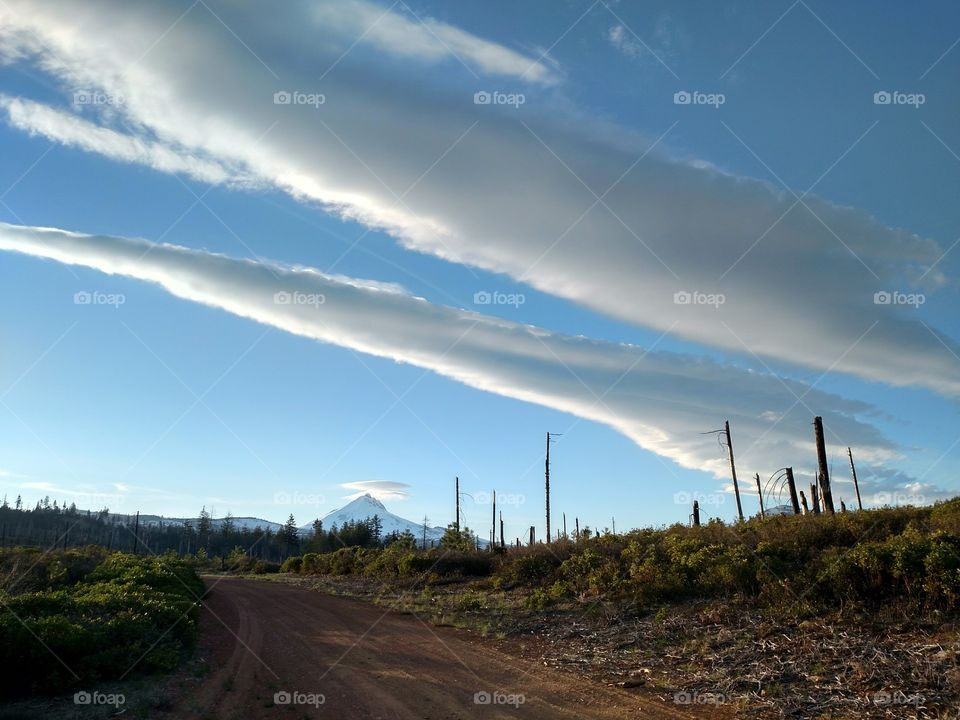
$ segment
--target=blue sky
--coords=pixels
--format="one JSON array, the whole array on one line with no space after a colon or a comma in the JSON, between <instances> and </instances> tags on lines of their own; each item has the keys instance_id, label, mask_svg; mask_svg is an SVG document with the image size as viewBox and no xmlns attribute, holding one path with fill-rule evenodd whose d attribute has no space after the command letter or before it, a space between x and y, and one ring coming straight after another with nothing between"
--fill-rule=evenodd
<instances>
[{"instance_id":1,"label":"blue sky","mask_svg":"<svg viewBox=\"0 0 960 720\"><path fill-rule=\"evenodd\" d=\"M744 478L789 464L808 476L813 467L812 414L824 414L839 491L849 502L845 447L865 453L862 475L876 502L937 499L956 493L958 379L956 297L960 131L957 126L960 13L951 5L788 3L679 4L581 3L295 3L273 17L214 3L119 11L105 0L85 9L11 3L0 24L0 222L95 235L89 243L8 230L1 257L0 464L4 492L173 515L213 510L305 522L343 503L359 481L406 483L406 498L385 498L397 514L449 523L455 474L469 494L494 488L517 501L503 513L511 537L542 523L543 434L564 432L553 452L553 508L594 527L663 524L686 519L688 494L702 493L707 514L733 518L721 451L701 435L731 417ZM316 327L297 331L259 306L235 310L258 289L224 270L232 304L196 279L190 290L176 289L185 272L220 272L206 255L147 253L134 271L117 269L126 237L251 260L287 282L306 282L291 267L403 286L396 295L367 287L359 311L332 285L321 313L339 312L335 337ZM435 322L471 322L472 315L442 314L437 305L486 316L492 340L455 357L434 341ZM222 179L165 165L160 153L124 154L130 138L224 174ZM672 292L699 290L728 298L722 307L692 308L672 304ZM923 295L920 308L878 306L864 298L879 290ZM325 94L319 108L274 105L271 95L282 90ZM524 95L519 107L473 104L480 90ZM553 333L541 354L534 341L512 345L527 324ZM641 374L654 358L665 367L690 367L696 378ZM524 295L522 305L476 304L481 291ZM881 91L923 95L922 105L874 103ZM485 532L490 508L466 500L466 520ZM77 291L122 296L123 305L75 303ZM719 107L674 102L682 92L724 96ZM121 103L78 104L77 91L123 95ZM617 372L623 342L652 352ZM398 334L382 347L364 334L380 324ZM767 235L762 233L797 197L806 199ZM277 504L276 493L301 493L308 503Z\"/></svg>"}]
</instances>

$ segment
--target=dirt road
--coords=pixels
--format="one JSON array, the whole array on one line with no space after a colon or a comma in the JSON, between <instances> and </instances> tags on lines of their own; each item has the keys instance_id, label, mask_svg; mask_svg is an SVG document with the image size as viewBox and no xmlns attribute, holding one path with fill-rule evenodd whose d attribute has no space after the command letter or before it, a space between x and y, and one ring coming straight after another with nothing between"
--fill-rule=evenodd
<instances>
[{"instance_id":1,"label":"dirt road","mask_svg":"<svg viewBox=\"0 0 960 720\"><path fill-rule=\"evenodd\" d=\"M168 718L344 718L408 718L420 720L447 718L643 718L647 720L716 717L708 708L678 706L657 700L641 690L613 688L527 662L496 649L491 642L473 640L465 631L431 626L413 616L394 613L368 603L336 597L282 583L233 579L207 578L209 592L201 622L202 638L200 651L209 657L214 670L178 698Z\"/></svg>"}]
</instances>

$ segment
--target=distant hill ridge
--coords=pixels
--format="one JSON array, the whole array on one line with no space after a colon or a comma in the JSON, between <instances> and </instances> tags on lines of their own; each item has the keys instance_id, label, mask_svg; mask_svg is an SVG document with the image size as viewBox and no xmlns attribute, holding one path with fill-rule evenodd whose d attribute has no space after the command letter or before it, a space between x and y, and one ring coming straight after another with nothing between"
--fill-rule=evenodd
<instances>
[{"instance_id":1,"label":"distant hill ridge","mask_svg":"<svg viewBox=\"0 0 960 720\"><path fill-rule=\"evenodd\" d=\"M388 511L382 502L366 492L341 508L332 510L321 518L324 529L328 530L335 524L341 527L344 523L362 521L377 515L381 522L383 536L395 531L399 533L409 530L418 540L422 540L424 534L423 524L403 518ZM252 516L232 517L235 528L253 530L257 528L276 532L282 524ZM140 523L144 525L178 525L188 523L195 527L200 518L188 518L166 517L158 515L140 514ZM443 536L444 528L439 526L427 527L426 536L427 541L438 540ZM309 535L313 530L313 520L299 527L300 534ZM211 526L216 529L222 526L226 518L211 518ZM111 513L111 517L133 520L133 515Z\"/></svg>"}]
</instances>

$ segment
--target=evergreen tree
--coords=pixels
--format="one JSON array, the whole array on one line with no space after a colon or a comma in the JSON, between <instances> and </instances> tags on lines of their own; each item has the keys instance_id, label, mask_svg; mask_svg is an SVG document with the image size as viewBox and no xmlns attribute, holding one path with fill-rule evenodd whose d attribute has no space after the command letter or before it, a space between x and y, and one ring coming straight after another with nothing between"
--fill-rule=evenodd
<instances>
[{"instance_id":1,"label":"evergreen tree","mask_svg":"<svg viewBox=\"0 0 960 720\"><path fill-rule=\"evenodd\" d=\"M198 523L198 532L203 536L209 534L211 527L211 516L204 506L201 511Z\"/></svg>"},{"instance_id":2,"label":"evergreen tree","mask_svg":"<svg viewBox=\"0 0 960 720\"><path fill-rule=\"evenodd\" d=\"M455 524L451 523L446 529L443 536L440 541L440 546L448 549L468 552L475 550L477 541L471 530L465 526L459 531L456 528Z\"/></svg>"},{"instance_id":3,"label":"evergreen tree","mask_svg":"<svg viewBox=\"0 0 960 720\"><path fill-rule=\"evenodd\" d=\"M299 537L299 531L293 514L291 513L287 520L278 533L278 537L285 548L287 555L294 553L298 545Z\"/></svg>"},{"instance_id":4,"label":"evergreen tree","mask_svg":"<svg viewBox=\"0 0 960 720\"><path fill-rule=\"evenodd\" d=\"M199 542L202 544L205 549L209 547L209 537L212 524L210 514L204 506L201 511L198 523Z\"/></svg>"}]
</instances>

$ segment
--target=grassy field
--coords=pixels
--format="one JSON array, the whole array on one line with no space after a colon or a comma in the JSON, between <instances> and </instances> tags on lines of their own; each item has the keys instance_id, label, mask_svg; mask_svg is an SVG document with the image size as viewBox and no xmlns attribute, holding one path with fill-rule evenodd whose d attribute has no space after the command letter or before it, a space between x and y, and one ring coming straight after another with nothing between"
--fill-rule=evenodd
<instances>
[{"instance_id":1,"label":"grassy field","mask_svg":"<svg viewBox=\"0 0 960 720\"><path fill-rule=\"evenodd\" d=\"M310 554L288 559L282 570L307 576L357 576L379 578L418 578L428 586L454 578L487 578L491 589L528 590L526 603L538 610L562 601L590 602L595 599L619 603L625 611L641 613L672 603L691 600L737 598L757 606L807 617L824 611L865 612L909 612L913 617L928 619L954 615L960 605L960 499L930 507L885 509L833 515L783 516L730 525L717 521L698 527L677 526L571 539L495 552L466 550L455 541L423 552L398 542L384 549L344 548L332 553Z\"/></svg>"}]
</instances>

